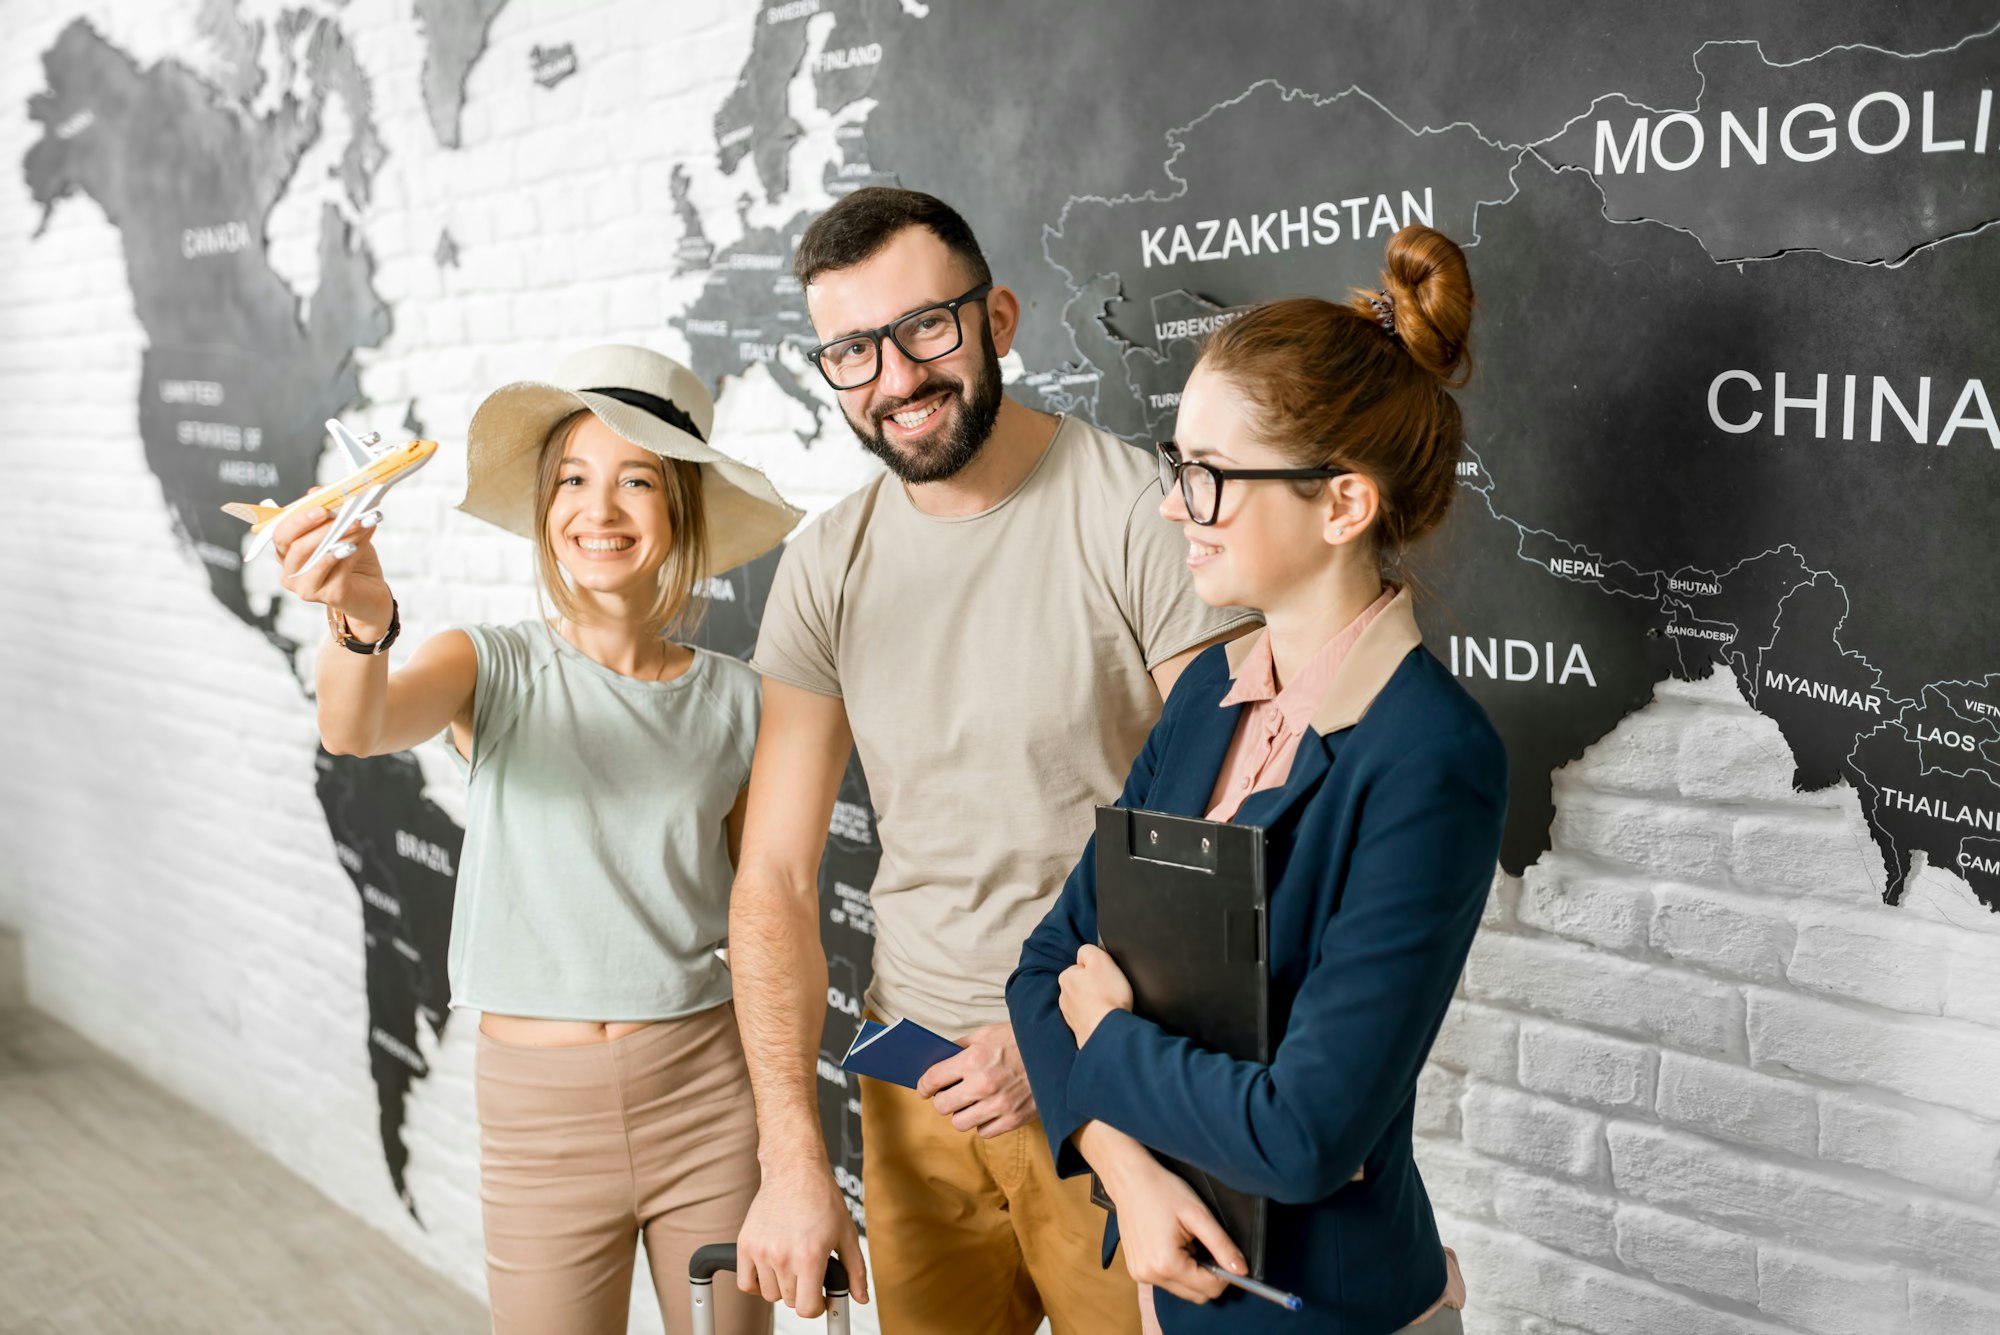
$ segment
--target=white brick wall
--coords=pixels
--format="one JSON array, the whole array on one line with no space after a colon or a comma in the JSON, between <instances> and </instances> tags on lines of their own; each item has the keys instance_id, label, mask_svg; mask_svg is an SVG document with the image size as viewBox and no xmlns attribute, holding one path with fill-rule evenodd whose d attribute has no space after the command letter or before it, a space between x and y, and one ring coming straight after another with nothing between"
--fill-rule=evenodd
<instances>
[{"instance_id":1,"label":"white brick wall","mask_svg":"<svg viewBox=\"0 0 2000 1335\"><path fill-rule=\"evenodd\" d=\"M408 1103L409 1184L426 1226L411 1223L388 1185L370 1080L359 903L336 859L314 788L312 709L272 649L211 599L201 566L177 544L137 435L141 330L116 230L87 196L61 202L44 236L19 166L41 129L26 118L27 99L46 85L39 58L79 14L144 64L168 57L203 68L196 0L3 0L0 66L0 382L0 624L0 726L10 752L0 771L0 921L24 934L32 1002L232 1124L340 1203L470 1290L483 1290L471 1062L474 1016L455 1017L440 1048L420 1039L431 1072ZM421 40L407 0L356 0L332 10L373 80L376 125L389 155L360 226L396 327L383 346L359 352L367 406L346 419L394 435L412 398L430 433L455 443L482 394L591 342L632 341L686 355L665 319L692 301L702 277L669 278L680 233L666 181L675 162L713 170L712 118L749 53L752 12L728 0L508 5L470 82L459 151L438 148L420 99ZM462 456L450 449L392 496L381 545L414 642L454 621L519 619L533 610L527 546L450 509L463 487ZM806 413L759 372L729 386L715 429L802 505L821 510L872 471L844 438L810 456L797 441ZM317 284L318 211L328 198L353 211L328 174L346 138L332 120L271 217L273 266L304 296ZM528 81L530 47L574 42L583 73L550 91ZM463 802L448 760L424 755L432 799L457 814ZM738 177L709 182L718 202L757 188L747 159ZM447 226L461 247L460 267L439 271L432 251ZM632 1328L659 1329L642 1267ZM298 607L280 625L311 643L315 611ZM248 0L242 11L272 24L285 5Z\"/></svg>"},{"instance_id":2,"label":"white brick wall","mask_svg":"<svg viewBox=\"0 0 2000 1335\"><path fill-rule=\"evenodd\" d=\"M1880 866L1848 789L1799 796L1779 732L1720 679L1661 685L1657 698L1558 775L1554 849L1518 881L1502 880L1422 1088L1419 1149L1448 1240L1465 1258L1473 1332L1989 1332L2000 1328L2000 925L1946 873L1925 871L1896 910L1879 903ZM141 346L116 231L87 198L63 202L43 238L17 167L34 136L24 101L43 84L38 56L78 11L139 59L200 59L195 3L0 1L0 273L0 733L0 920L25 932L34 1001L232 1123L343 1204L470 1289L481 1284L469 1024L455 1021L408 1108L411 1184L428 1229L413 1226L387 1187L366 1060L359 915L312 791L310 708L267 645L212 602L200 568L174 541L135 431ZM366 423L393 433L412 397L433 434L453 440L482 392L586 342L627 338L677 350L663 317L686 306L701 278L670 278L678 233L667 182L673 164L689 163L718 248L751 177L717 178L709 127L749 48L748 7L731 3L510 4L471 80L460 151L437 148L417 92L422 49L406 0L356 0L336 11L371 77L387 160L362 225L396 332L362 357ZM463 479L451 450L393 498L382 544L412 631L528 613L526 548L449 510ZM797 442L807 415L759 370L728 386L716 430L814 510L851 488L866 469L838 426L811 452ZM321 144L273 216L273 264L304 293L316 282L315 225L335 149ZM551 91L526 81L529 47L573 41L584 73ZM447 226L463 248L460 268L439 272L431 252ZM431 765L432 797L451 810L460 802L447 766ZM286 621L310 639L311 613Z\"/></svg>"},{"instance_id":3,"label":"white brick wall","mask_svg":"<svg viewBox=\"0 0 2000 1335\"><path fill-rule=\"evenodd\" d=\"M2000 925L1955 879L1930 869L1899 909L1880 903L1880 867L1851 789L1792 793L1792 761L1775 725L1748 708L1724 675L1695 683L1662 683L1655 700L1558 774L1554 847L1513 886L1502 882L1424 1081L1418 1150L1449 1242L1461 1249L1472 1294L1470 1331L1944 1332L2000 1330L2000 1010L1993 1005Z\"/></svg>"}]
</instances>

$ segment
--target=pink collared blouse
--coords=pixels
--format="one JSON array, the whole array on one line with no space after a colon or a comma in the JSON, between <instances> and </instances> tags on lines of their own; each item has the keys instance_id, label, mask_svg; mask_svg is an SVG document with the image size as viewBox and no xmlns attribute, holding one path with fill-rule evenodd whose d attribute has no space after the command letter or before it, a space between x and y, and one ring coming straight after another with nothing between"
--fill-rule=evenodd
<instances>
[{"instance_id":1,"label":"pink collared blouse","mask_svg":"<svg viewBox=\"0 0 2000 1335\"><path fill-rule=\"evenodd\" d=\"M1219 704L1223 708L1245 705L1211 797L1207 819L1222 822L1231 821L1245 799L1257 792L1284 786L1303 734L1341 665L1365 629L1392 601L1397 590L1390 588L1317 651L1292 681L1278 688L1268 630L1262 631L1240 666L1233 685Z\"/></svg>"}]
</instances>

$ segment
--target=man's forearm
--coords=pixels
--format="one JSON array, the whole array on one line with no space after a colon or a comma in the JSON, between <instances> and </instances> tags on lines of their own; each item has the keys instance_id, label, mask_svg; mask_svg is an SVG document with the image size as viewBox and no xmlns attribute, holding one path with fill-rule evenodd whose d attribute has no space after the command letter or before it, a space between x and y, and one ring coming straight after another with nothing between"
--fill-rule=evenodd
<instances>
[{"instance_id":1,"label":"man's forearm","mask_svg":"<svg viewBox=\"0 0 2000 1335\"><path fill-rule=\"evenodd\" d=\"M753 869L738 874L732 894L730 921L730 961L735 987L737 1016L748 1063L758 1117L760 1157L767 1169L811 1161L825 1164L825 1146L817 1114L816 1064L826 1011L827 965L816 922L817 889L787 885L782 879Z\"/></svg>"}]
</instances>

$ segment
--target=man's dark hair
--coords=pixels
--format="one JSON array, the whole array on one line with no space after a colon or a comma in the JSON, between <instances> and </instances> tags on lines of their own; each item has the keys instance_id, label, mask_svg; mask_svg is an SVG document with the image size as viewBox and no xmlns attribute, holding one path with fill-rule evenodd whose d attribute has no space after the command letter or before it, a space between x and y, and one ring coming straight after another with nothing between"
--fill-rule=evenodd
<instances>
[{"instance_id":1,"label":"man's dark hair","mask_svg":"<svg viewBox=\"0 0 2000 1335\"><path fill-rule=\"evenodd\" d=\"M858 265L881 251L897 233L910 226L925 226L967 267L973 285L991 281L991 272L972 230L957 211L930 194L892 187L872 186L855 190L817 218L804 232L794 257L793 273L803 287L821 274Z\"/></svg>"}]
</instances>

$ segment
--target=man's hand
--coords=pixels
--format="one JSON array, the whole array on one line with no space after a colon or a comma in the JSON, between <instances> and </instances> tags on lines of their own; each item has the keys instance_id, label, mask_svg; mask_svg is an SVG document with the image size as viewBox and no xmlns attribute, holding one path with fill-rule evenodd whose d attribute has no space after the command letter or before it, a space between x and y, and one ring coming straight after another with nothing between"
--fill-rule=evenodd
<instances>
[{"instance_id":1,"label":"man's hand","mask_svg":"<svg viewBox=\"0 0 2000 1335\"><path fill-rule=\"evenodd\" d=\"M1113 1010L1132 1010L1134 999L1129 981L1109 954L1097 946L1086 944L1079 948L1076 964L1059 974L1060 1008L1079 1049L1085 1044L1105 1016Z\"/></svg>"},{"instance_id":2,"label":"man's hand","mask_svg":"<svg viewBox=\"0 0 2000 1335\"><path fill-rule=\"evenodd\" d=\"M989 1139L1023 1126L1036 1116L1036 1108L1011 1025L1003 1023L975 1030L964 1039L962 1053L932 1065L920 1079L916 1092L931 1100L939 1113L950 1117L953 1128L961 1132L977 1130L981 1137Z\"/></svg>"},{"instance_id":3,"label":"man's hand","mask_svg":"<svg viewBox=\"0 0 2000 1335\"><path fill-rule=\"evenodd\" d=\"M816 1318L824 1309L824 1283L827 1258L836 1253L847 1269L852 1297L857 1303L868 1303L866 1263L860 1250L858 1232L830 1172L823 1163L766 1173L738 1238L737 1285L741 1291L791 1306L801 1318Z\"/></svg>"},{"instance_id":4,"label":"man's hand","mask_svg":"<svg viewBox=\"0 0 2000 1335\"><path fill-rule=\"evenodd\" d=\"M1244 1256L1186 1181L1155 1162L1128 1168L1115 1183L1105 1182L1116 1209L1121 1245L1129 1273L1138 1283L1155 1285L1190 1302L1202 1305L1220 1295L1227 1288L1224 1281L1199 1266L1189 1247L1198 1240L1220 1266L1237 1274L1249 1273Z\"/></svg>"}]
</instances>

